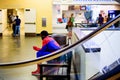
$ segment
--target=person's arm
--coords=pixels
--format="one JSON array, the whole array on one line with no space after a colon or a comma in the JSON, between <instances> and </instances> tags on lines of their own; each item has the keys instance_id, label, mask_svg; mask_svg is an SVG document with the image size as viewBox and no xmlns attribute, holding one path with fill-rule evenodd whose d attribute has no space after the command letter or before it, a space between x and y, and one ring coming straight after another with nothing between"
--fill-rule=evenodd
<instances>
[{"instance_id":1,"label":"person's arm","mask_svg":"<svg viewBox=\"0 0 120 80\"><path fill-rule=\"evenodd\" d=\"M42 48L36 47L38 46L33 46L33 49L36 51L38 51Z\"/></svg>"}]
</instances>

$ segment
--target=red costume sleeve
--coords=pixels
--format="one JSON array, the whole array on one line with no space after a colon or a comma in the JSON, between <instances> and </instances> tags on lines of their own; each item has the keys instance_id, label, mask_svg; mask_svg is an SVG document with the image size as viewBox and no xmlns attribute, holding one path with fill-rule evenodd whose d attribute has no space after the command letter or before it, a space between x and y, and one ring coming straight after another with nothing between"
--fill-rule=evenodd
<instances>
[{"instance_id":1,"label":"red costume sleeve","mask_svg":"<svg viewBox=\"0 0 120 80\"><path fill-rule=\"evenodd\" d=\"M34 51L35 50L38 51L42 48L36 47L38 46L33 46Z\"/></svg>"}]
</instances>

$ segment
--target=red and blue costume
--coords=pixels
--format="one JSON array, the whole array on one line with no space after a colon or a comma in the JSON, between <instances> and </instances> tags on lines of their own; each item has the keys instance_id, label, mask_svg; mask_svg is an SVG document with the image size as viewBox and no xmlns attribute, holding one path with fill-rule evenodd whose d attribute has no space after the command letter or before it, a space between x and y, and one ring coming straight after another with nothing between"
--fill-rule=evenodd
<instances>
[{"instance_id":1,"label":"red and blue costume","mask_svg":"<svg viewBox=\"0 0 120 80\"><path fill-rule=\"evenodd\" d=\"M52 37L46 36L42 41L42 48L37 48L39 47L33 46L34 51L35 50L39 52L36 53L36 56L37 58L51 53L52 52L53 52L61 48L59 45ZM32 72L33 75L41 73L40 72L40 68L38 63L37 65L37 70ZM51 60L47 62L53 62Z\"/></svg>"},{"instance_id":2,"label":"red and blue costume","mask_svg":"<svg viewBox=\"0 0 120 80\"><path fill-rule=\"evenodd\" d=\"M53 52L61 48L59 44L51 37L48 36L44 38L42 42L42 48L41 49L34 46L34 48L33 46L34 50L38 51L36 55L37 58L51 53L52 52Z\"/></svg>"},{"instance_id":3,"label":"red and blue costume","mask_svg":"<svg viewBox=\"0 0 120 80\"><path fill-rule=\"evenodd\" d=\"M48 55L49 54L61 48L57 42L51 37L48 36L48 32L44 30L40 33L42 40L42 48L39 48L35 46L33 46L33 49L37 51L36 56L38 58L42 56ZM39 64L41 63L37 64L37 70L36 70L32 72L33 75L41 73L40 72L40 68ZM46 62L50 63L48 62L54 62L54 60L51 60Z\"/></svg>"}]
</instances>

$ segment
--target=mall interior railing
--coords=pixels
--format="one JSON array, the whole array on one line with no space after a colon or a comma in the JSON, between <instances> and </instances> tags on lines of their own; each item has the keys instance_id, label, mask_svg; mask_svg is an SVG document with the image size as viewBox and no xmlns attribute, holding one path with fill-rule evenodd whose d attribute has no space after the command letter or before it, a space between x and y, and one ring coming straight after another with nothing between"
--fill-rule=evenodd
<instances>
[{"instance_id":1,"label":"mall interior railing","mask_svg":"<svg viewBox=\"0 0 120 80\"><path fill-rule=\"evenodd\" d=\"M112 69L114 64L115 65L114 68L117 64L118 65L119 61L118 63L114 63L119 60L120 56L117 56L117 59L115 54L115 57L113 56L112 55L113 60L109 60L109 58L105 65L104 63L107 58L110 54L113 55L113 49L115 49L119 48L119 46L115 45L112 45L113 46L114 46L112 50L111 47L111 42L112 44L114 42L113 38L114 39L117 37L114 35L116 34L118 37L120 34L119 35L119 30L120 24L117 29L110 28L112 24L113 25L115 24L113 23L103 31L99 33L99 34L85 42L81 44L81 49L79 48L75 50L76 54L75 57L76 55L75 61L77 65L77 66L79 65L80 65L79 68L77 67L77 68L79 72L76 73L80 73L80 75L79 79L82 80L89 80L87 79L94 80L98 80L96 79L94 79L95 77L99 75L99 76L103 74L104 68L106 69L106 64L107 66L112 65ZM93 28L86 28L80 27L78 31L78 27L76 31L78 32L76 32L78 39L78 40L82 39L87 36L85 35L89 35L93 32L94 34L94 31L101 28L105 25L110 24L110 21L105 24L98 28L99 27ZM118 18L118 20L114 23L118 23L120 22L120 18ZM115 41L118 45L119 41L120 40L118 39L115 40L118 40L118 41ZM92 78L90 77L92 76L94 75L94 78ZM106 45L106 41L108 43L110 43ZM99 80L103 80L105 79L97 79ZM115 34L114 33L112 36L113 31L115 33ZM120 52L118 50L120 49L116 50L116 51ZM118 55L119 55L119 53L115 53ZM82 64L77 64L77 63L81 63ZM105 55L105 59L104 61L104 57ZM108 37L110 36L111 38ZM107 52L104 51L109 51ZM78 58L79 55L79 60ZM107 53L109 54L106 54Z\"/></svg>"},{"instance_id":2,"label":"mall interior railing","mask_svg":"<svg viewBox=\"0 0 120 80\"><path fill-rule=\"evenodd\" d=\"M87 80L108 80L106 79L111 80L119 80L120 78L120 65L119 58L120 60L119 51L119 44L120 46L119 42L120 38L117 37L120 36L119 31L120 33L120 19L117 19L119 20L115 22L116 25L116 23L118 24L117 28L114 28L110 27L115 25L113 24L97 35L89 40L89 43L88 41L83 44L86 44L87 42L87 45L85 45L85 49L89 49L89 52L86 52L91 54L93 55L86 54L85 57L86 58L84 62L85 62L87 67L86 68L86 74L89 73L89 74L85 76ZM94 31L94 29L81 29L81 32L85 34L87 34L91 32L92 31ZM94 69L93 69L89 67L94 67ZM91 75L90 74L94 75L91 77L90 77ZM92 57L92 59L89 58ZM107 24L110 22L106 23ZM88 70L91 69L93 70ZM96 70L96 75L95 73ZM97 43L97 47L96 45ZM99 49L100 47L100 51ZM98 69L98 73L97 71ZM100 52L97 52L98 51ZM90 66L91 65L93 66Z\"/></svg>"},{"instance_id":3,"label":"mall interior railing","mask_svg":"<svg viewBox=\"0 0 120 80\"><path fill-rule=\"evenodd\" d=\"M72 70L73 70L72 72L73 76L71 75L72 78L70 79L75 80L84 80L88 79L95 74L101 70L99 68L98 70L100 63L99 58L101 57L100 54L104 54L102 52L98 52L94 51L92 52L92 49L90 45L90 50L87 54L83 48L83 44L92 39L93 39L91 44L92 45L94 44L95 39L96 39L96 35L97 37L98 35L97 40L98 38L100 42L95 42L97 44L99 43L100 48L101 46L101 51L105 51L106 49L104 47L107 38L111 36L112 32L108 34L104 34L104 31L113 24L119 21L120 21L120 15L119 15L105 24L104 24L100 27L99 27L96 29L90 32L83 32L84 35L84 33L87 35L80 37L80 35L82 35L77 33L75 29L74 31L75 35L74 33L72 39L72 44L68 46L57 51L50 54L36 59L23 61L7 63L0 63L0 69L12 68L13 69L15 68L29 66L35 64L40 63L51 60L55 58L59 57L71 51L73 51L73 65ZM100 40L100 36L102 31L104 35L105 35L105 37L104 40L103 38L103 36ZM109 51L110 47L109 48L108 46L112 45L110 44L108 45L107 46L108 47L108 51ZM77 30L81 32L80 33L82 32L81 31L82 30L78 29ZM109 62L110 65L113 62ZM95 54L88 54L90 53L94 53ZM24 74L20 74L23 76L24 76ZM115 35L113 36L115 37L117 36ZM113 48L111 49L112 51L113 49ZM119 49L117 48L116 48L117 50ZM111 38L114 39L113 37ZM114 47L116 46L115 44ZM117 58L119 57L118 55ZM114 56L113 59L114 61ZM92 70L91 72L89 71ZM101 39L103 39L103 40L101 40ZM87 48L89 48L88 46ZM12 74L11 72L10 74ZM115 32L116 34L116 31ZM108 36L108 37L107 37L106 36ZM14 71L13 72L14 74Z\"/></svg>"}]
</instances>

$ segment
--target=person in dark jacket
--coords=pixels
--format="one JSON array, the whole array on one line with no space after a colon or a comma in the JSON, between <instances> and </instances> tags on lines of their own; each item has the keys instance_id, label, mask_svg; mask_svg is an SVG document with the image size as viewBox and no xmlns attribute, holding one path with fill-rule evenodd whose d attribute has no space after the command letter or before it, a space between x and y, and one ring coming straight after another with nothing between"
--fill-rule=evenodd
<instances>
[{"instance_id":1,"label":"person in dark jacket","mask_svg":"<svg viewBox=\"0 0 120 80\"><path fill-rule=\"evenodd\" d=\"M15 32L14 36L20 35L20 27L21 19L19 19L19 16L16 16L16 19L14 20L15 26Z\"/></svg>"},{"instance_id":2,"label":"person in dark jacket","mask_svg":"<svg viewBox=\"0 0 120 80\"><path fill-rule=\"evenodd\" d=\"M102 23L103 25L104 19L100 13L98 19L98 23L101 27Z\"/></svg>"}]
</instances>

